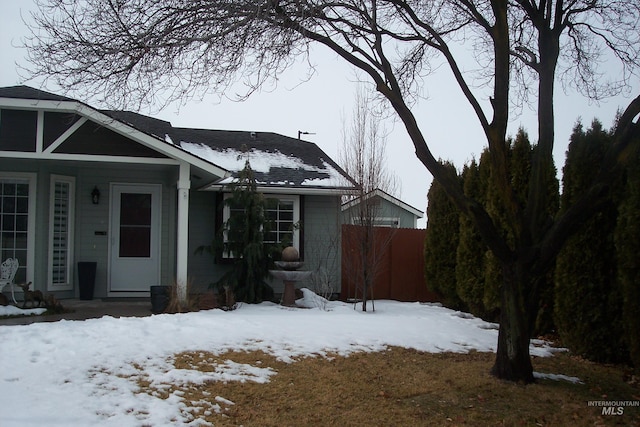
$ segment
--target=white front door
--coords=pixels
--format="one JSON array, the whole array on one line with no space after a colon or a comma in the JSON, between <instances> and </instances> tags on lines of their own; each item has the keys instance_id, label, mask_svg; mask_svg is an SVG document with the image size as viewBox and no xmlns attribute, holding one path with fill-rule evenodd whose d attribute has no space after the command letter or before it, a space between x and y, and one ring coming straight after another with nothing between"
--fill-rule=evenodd
<instances>
[{"instance_id":1,"label":"white front door","mask_svg":"<svg viewBox=\"0 0 640 427\"><path fill-rule=\"evenodd\" d=\"M160 241L161 185L147 184L112 184L110 194L111 213L110 236L111 247L110 251L109 296L125 295L134 296L148 295L151 285L159 285L160 275Z\"/></svg>"}]
</instances>

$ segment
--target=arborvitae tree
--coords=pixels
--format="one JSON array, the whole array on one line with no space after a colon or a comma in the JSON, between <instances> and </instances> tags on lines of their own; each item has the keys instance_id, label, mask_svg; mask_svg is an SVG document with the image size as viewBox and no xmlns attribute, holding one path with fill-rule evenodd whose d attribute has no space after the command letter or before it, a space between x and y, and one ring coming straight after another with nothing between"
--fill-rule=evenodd
<instances>
[{"instance_id":1,"label":"arborvitae tree","mask_svg":"<svg viewBox=\"0 0 640 427\"><path fill-rule=\"evenodd\" d=\"M520 128L515 139L509 138L506 143L508 151L509 164L509 177L514 194L513 201L521 207L525 205L531 168L532 149L526 132ZM484 275L485 281L485 286L483 302L487 311L497 312L500 307L500 290L502 286L503 278L500 262L491 252L487 251L483 254L485 265ZM496 190L495 181L491 175L492 171L488 170L487 185L485 207L492 217L495 223L504 233L503 238L514 245L514 236L509 230L513 230L514 218L509 218L504 202L501 198L501 192ZM481 160L481 168L489 169L490 162L488 150L484 150Z\"/></svg>"},{"instance_id":2,"label":"arborvitae tree","mask_svg":"<svg viewBox=\"0 0 640 427\"><path fill-rule=\"evenodd\" d=\"M555 266L552 266L546 275L540 277L536 289L531 290L536 293L531 297L539 301L539 306L537 314L532 312L532 323L533 325L532 336L537 336L543 334L549 333L555 330L554 317L554 298ZM559 183L555 166L551 162L545 170L546 174L545 180L547 184L546 191L548 195L546 209L546 217L539 219L548 223L541 225L541 228L549 226L552 218L556 216L559 210L560 202ZM536 158L535 153L538 148L538 145L532 147L531 154L532 158Z\"/></svg>"},{"instance_id":3,"label":"arborvitae tree","mask_svg":"<svg viewBox=\"0 0 640 427\"><path fill-rule=\"evenodd\" d=\"M623 296L622 312L624 331L630 355L631 360L636 369L640 369L640 258L638 254L640 254L640 151L636 150L629 158L626 173L625 194L619 208L618 222L616 229L616 247L618 274Z\"/></svg>"},{"instance_id":4,"label":"arborvitae tree","mask_svg":"<svg viewBox=\"0 0 640 427\"><path fill-rule=\"evenodd\" d=\"M468 217L460 216L459 237L459 242L456 253L456 268L455 272L456 284L456 291L459 297L465 304L471 313L479 317L486 318L487 314L483 301L485 285L484 274L485 269L484 254L487 250L486 246L472 221ZM487 185L486 178L481 176L480 169L474 158L470 164L465 166L462 173L462 177L465 194L478 200L484 199Z\"/></svg>"},{"instance_id":5,"label":"arborvitae tree","mask_svg":"<svg viewBox=\"0 0 640 427\"><path fill-rule=\"evenodd\" d=\"M237 300L249 303L257 303L273 298L273 289L264 281L269 275L269 269L272 265L272 255L276 249L264 243L264 235L268 230L268 223L266 216L267 201L262 194L258 193L255 177L248 159L244 168L239 174L238 181L231 186L231 196L225 202L231 210L231 214L223 229L227 236L223 240L224 251L234 259L233 267L217 282L217 286L227 286L233 289Z\"/></svg>"},{"instance_id":6,"label":"arborvitae tree","mask_svg":"<svg viewBox=\"0 0 640 427\"><path fill-rule=\"evenodd\" d=\"M510 176L515 196L515 201L523 207L528 203L529 184L531 176L532 161L536 158L535 154L538 147L531 144L528 135L523 129L519 129L515 139L511 142L510 171ZM553 320L553 289L554 285L553 268L546 275L538 278L536 283L528 289L531 301L538 301L538 308L537 312L532 309L530 322L532 326L531 335L534 336L549 332L554 329ZM557 214L559 207L559 185L556 168L553 163L549 163L542 171L544 175L546 198L546 204L541 212L545 214L539 218L541 230L548 226L552 219ZM514 236L508 235L507 239L512 240ZM498 206L504 206L503 202Z\"/></svg>"},{"instance_id":7,"label":"arborvitae tree","mask_svg":"<svg viewBox=\"0 0 640 427\"><path fill-rule=\"evenodd\" d=\"M469 307L472 313L488 320L497 321L500 305L500 291L503 280L501 264L481 241L478 233L469 220L461 217L460 242L457 253L457 289L460 297ZM483 203L486 209L491 215L494 222L504 233L504 239L514 244L513 235L508 231L514 228L508 223L514 219L508 217L499 191L496 190L491 172L491 164L488 150L483 150L478 166L473 162L463 170L464 190L466 194ZM513 201L521 206L526 205L533 154L536 148L531 146L527 133L521 128L515 138L507 141L509 176L514 193ZM553 328L552 316L553 296L553 275L548 275L530 290L532 300L539 301L540 310L532 312L532 335L547 332ZM558 186L555 167L551 166L546 172L546 180L548 184L548 196L547 216L550 218L557 213L559 201Z\"/></svg>"},{"instance_id":8,"label":"arborvitae tree","mask_svg":"<svg viewBox=\"0 0 640 427\"><path fill-rule=\"evenodd\" d=\"M539 302L539 306L537 315L533 324L532 336L536 336L549 333L555 331L554 316L554 306L555 298L554 294L555 290L555 264L544 277L540 277L540 281L536 290L537 294L536 298ZM547 192L550 196L547 200L547 216L550 220L557 215L560 208L560 184L555 166L551 165L546 170L547 173L546 180L548 188ZM531 154L535 157L535 152L538 148L537 145L532 148Z\"/></svg>"},{"instance_id":9,"label":"arborvitae tree","mask_svg":"<svg viewBox=\"0 0 640 427\"><path fill-rule=\"evenodd\" d=\"M617 281L614 239L614 231L617 218L617 209L611 193L609 201L569 239L557 259L555 277L555 322L563 344L576 353L592 360L602 362L617 362L625 358L627 352L623 345L621 295ZM567 210L585 189L590 188L611 138L599 122L594 121L588 131L584 132L580 124L576 125L572 134L563 171L563 192L561 200L561 210Z\"/></svg>"},{"instance_id":10,"label":"arborvitae tree","mask_svg":"<svg viewBox=\"0 0 640 427\"><path fill-rule=\"evenodd\" d=\"M501 301L500 300L501 290L503 282L502 265L492 252L486 250L481 254L485 268L483 272L485 284L483 299L485 310L495 313L499 313ZM503 238L509 234L507 231L506 215L504 207L500 206L501 201L500 194L495 185L491 163L489 150L485 149L481 156L480 165L481 169L485 171L486 176L486 193L484 201L485 208L492 218L498 229L502 230ZM512 142L510 138L505 144L509 146L508 153L509 158L513 157L511 148ZM494 318L490 320L498 320Z\"/></svg>"},{"instance_id":11,"label":"arborvitae tree","mask_svg":"<svg viewBox=\"0 0 640 427\"><path fill-rule=\"evenodd\" d=\"M459 212L444 191L441 185L434 180L428 192L427 221L424 250L425 262L425 281L429 289L437 294L442 298L442 302L449 307L459 309L465 308L456 291L456 259L454 255L458 246ZM455 167L450 163L446 162L445 164L452 176L458 176Z\"/></svg>"}]
</instances>

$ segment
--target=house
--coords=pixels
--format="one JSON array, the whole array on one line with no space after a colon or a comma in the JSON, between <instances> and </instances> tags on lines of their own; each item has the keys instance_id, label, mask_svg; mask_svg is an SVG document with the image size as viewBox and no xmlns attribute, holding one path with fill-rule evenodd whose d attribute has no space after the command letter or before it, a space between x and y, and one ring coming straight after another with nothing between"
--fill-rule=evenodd
<instances>
[{"instance_id":1,"label":"house","mask_svg":"<svg viewBox=\"0 0 640 427\"><path fill-rule=\"evenodd\" d=\"M342 204L343 224L360 225L362 221L363 212L368 212L363 215L373 220L373 226L378 227L409 228L417 228L417 220L423 217L423 212L417 209L379 189L374 189L363 196L354 198Z\"/></svg>"},{"instance_id":2,"label":"house","mask_svg":"<svg viewBox=\"0 0 640 427\"><path fill-rule=\"evenodd\" d=\"M178 128L165 121L130 112L100 110L77 100L24 86L0 87L0 258L17 257L21 263L15 282L33 282L34 288L63 299L79 296L77 265L82 262L96 263L94 297L147 297L151 285L189 282L196 287L205 287L223 274L228 265L208 255L196 254L196 248L211 243L217 230L229 214L223 203L229 184L248 158L256 174L260 191L277 201L272 216L279 224L276 240L289 233L305 261L307 269L330 268L329 276L339 282L339 220L341 195L352 188L352 182L340 167L315 144L272 133ZM282 284L273 283L277 294ZM302 225L291 232L294 222Z\"/></svg>"}]
</instances>

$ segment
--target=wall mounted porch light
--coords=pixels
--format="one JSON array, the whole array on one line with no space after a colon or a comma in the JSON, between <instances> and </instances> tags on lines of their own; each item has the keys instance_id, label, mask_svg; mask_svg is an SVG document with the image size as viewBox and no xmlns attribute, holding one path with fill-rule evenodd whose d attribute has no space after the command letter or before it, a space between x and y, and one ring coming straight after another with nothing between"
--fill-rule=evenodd
<instances>
[{"instance_id":1,"label":"wall mounted porch light","mask_svg":"<svg viewBox=\"0 0 640 427\"><path fill-rule=\"evenodd\" d=\"M92 202L94 205L98 205L99 204L100 196L100 192L96 185L91 193L92 201Z\"/></svg>"}]
</instances>

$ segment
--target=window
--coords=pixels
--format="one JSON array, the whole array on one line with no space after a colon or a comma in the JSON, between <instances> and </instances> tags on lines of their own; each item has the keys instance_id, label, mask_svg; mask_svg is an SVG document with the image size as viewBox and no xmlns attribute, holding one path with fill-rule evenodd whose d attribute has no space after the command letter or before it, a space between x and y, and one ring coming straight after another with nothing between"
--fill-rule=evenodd
<instances>
[{"instance_id":1,"label":"window","mask_svg":"<svg viewBox=\"0 0 640 427\"><path fill-rule=\"evenodd\" d=\"M294 219L295 215L295 204L293 200L287 199L280 199L270 198L268 204L266 215L267 220L269 223L269 228L264 237L265 243L284 243L293 244L294 240L294 232L298 222Z\"/></svg>"},{"instance_id":2,"label":"window","mask_svg":"<svg viewBox=\"0 0 640 427\"><path fill-rule=\"evenodd\" d=\"M75 189L75 178L67 177L51 175L50 197L49 272L49 290L72 290L73 242L74 207Z\"/></svg>"},{"instance_id":3,"label":"window","mask_svg":"<svg viewBox=\"0 0 640 427\"><path fill-rule=\"evenodd\" d=\"M373 218L368 221L363 220L362 217L352 218L352 225L365 225L365 222L370 222L372 227L378 227L399 228L399 218L395 217L377 217Z\"/></svg>"},{"instance_id":4,"label":"window","mask_svg":"<svg viewBox=\"0 0 640 427\"><path fill-rule=\"evenodd\" d=\"M0 259L4 260L11 257L19 259L19 268L14 279L16 283L23 283L33 279L33 249L34 245L33 238L35 203L35 174L0 174Z\"/></svg>"},{"instance_id":5,"label":"window","mask_svg":"<svg viewBox=\"0 0 640 427\"><path fill-rule=\"evenodd\" d=\"M300 250L300 234L298 228L300 220L300 205L299 196L264 195L268 202L267 204L266 217L269 222L264 238L264 243L283 243L294 246ZM227 203L225 203L223 214L223 220L226 225L229 219L235 212L242 212L242 208L231 206ZM225 242L229 240L226 232L224 238ZM229 194L225 194L225 200L232 196ZM229 254L225 252L224 257L229 258Z\"/></svg>"},{"instance_id":6,"label":"window","mask_svg":"<svg viewBox=\"0 0 640 427\"><path fill-rule=\"evenodd\" d=\"M152 216L152 194L144 193L126 193L122 192L120 196L120 206L119 257L146 258L151 258Z\"/></svg>"}]
</instances>

